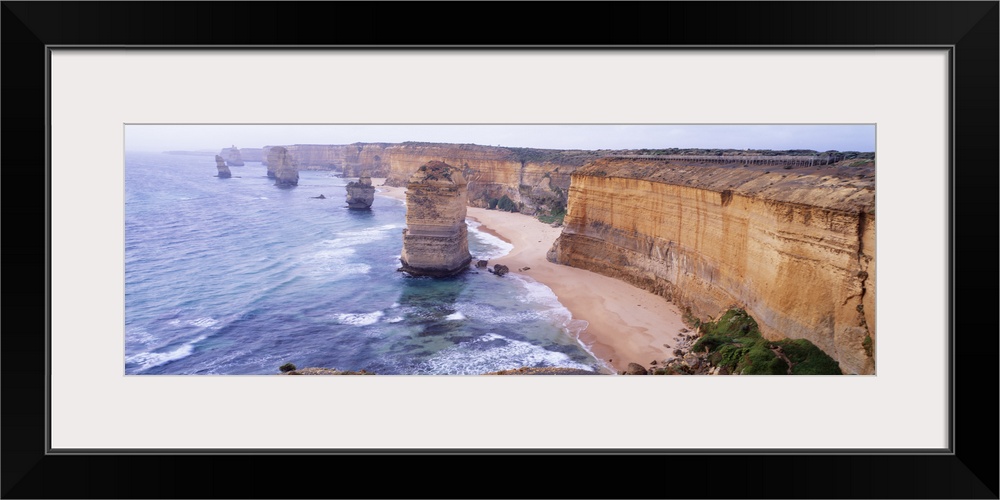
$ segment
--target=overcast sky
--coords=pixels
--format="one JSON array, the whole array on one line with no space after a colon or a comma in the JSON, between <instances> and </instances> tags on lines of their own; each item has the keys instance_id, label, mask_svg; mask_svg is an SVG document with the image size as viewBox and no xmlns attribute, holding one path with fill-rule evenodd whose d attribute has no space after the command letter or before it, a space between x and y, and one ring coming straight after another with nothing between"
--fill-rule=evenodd
<instances>
[{"instance_id":1,"label":"overcast sky","mask_svg":"<svg viewBox=\"0 0 1000 500\"><path fill-rule=\"evenodd\" d=\"M314 144L348 144L358 142L382 142L395 143L409 141L436 142L557 149L709 148L786 150L796 149L875 152L875 125L473 125L458 125L125 125L125 149L131 151L216 150L233 145L240 147L262 147L267 145Z\"/></svg>"}]
</instances>

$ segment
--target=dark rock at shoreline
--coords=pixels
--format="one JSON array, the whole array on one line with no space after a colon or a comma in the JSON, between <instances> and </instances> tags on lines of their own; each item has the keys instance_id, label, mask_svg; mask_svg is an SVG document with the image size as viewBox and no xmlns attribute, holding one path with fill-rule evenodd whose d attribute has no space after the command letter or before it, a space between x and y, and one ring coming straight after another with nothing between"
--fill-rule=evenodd
<instances>
[{"instance_id":1,"label":"dark rock at shoreline","mask_svg":"<svg viewBox=\"0 0 1000 500\"><path fill-rule=\"evenodd\" d=\"M624 373L626 375L647 375L648 373L647 369L641 365L634 363L629 363Z\"/></svg>"},{"instance_id":2,"label":"dark rock at shoreline","mask_svg":"<svg viewBox=\"0 0 1000 500\"><path fill-rule=\"evenodd\" d=\"M496 264L491 272L498 276L503 276L509 272L508 266L500 264Z\"/></svg>"},{"instance_id":3,"label":"dark rock at shoreline","mask_svg":"<svg viewBox=\"0 0 1000 500\"><path fill-rule=\"evenodd\" d=\"M488 261L486 260L479 260L478 262L477 260L476 267L479 268L487 268L488 264Z\"/></svg>"},{"instance_id":4,"label":"dark rock at shoreline","mask_svg":"<svg viewBox=\"0 0 1000 500\"><path fill-rule=\"evenodd\" d=\"M365 370L355 371L345 371L327 368L307 367L308 368L296 369L282 373L285 375L374 375L376 374Z\"/></svg>"},{"instance_id":5,"label":"dark rock at shoreline","mask_svg":"<svg viewBox=\"0 0 1000 500\"><path fill-rule=\"evenodd\" d=\"M311 197L311 198L316 199L326 199L326 198L323 194L319 194L321 195L315 197Z\"/></svg>"}]
</instances>

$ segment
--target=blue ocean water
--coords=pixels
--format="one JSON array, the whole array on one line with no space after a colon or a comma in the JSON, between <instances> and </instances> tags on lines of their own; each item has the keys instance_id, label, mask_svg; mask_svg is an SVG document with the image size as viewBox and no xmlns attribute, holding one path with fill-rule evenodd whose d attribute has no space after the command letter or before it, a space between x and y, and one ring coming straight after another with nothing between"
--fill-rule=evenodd
<instances>
[{"instance_id":1,"label":"blue ocean water","mask_svg":"<svg viewBox=\"0 0 1000 500\"><path fill-rule=\"evenodd\" d=\"M473 269L448 279L415 278L398 271L406 206L398 200L377 195L371 211L350 211L345 202L347 180L325 171L302 171L297 188L277 189L259 162L231 168L233 179L218 179L213 157L131 152L125 153L125 374L275 374L283 363L390 374L477 374L512 368L560 366L602 372L608 370L576 337L586 323L573 319L547 286L513 274L501 278ZM497 258L507 253L511 245L482 231L470 220L470 250L474 258Z\"/></svg>"}]
</instances>

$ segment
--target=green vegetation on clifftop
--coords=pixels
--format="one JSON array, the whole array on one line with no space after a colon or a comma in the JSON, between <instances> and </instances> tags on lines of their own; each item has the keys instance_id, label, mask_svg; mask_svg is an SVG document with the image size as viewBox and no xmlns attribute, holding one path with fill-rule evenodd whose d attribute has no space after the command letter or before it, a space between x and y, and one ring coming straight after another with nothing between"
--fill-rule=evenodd
<instances>
[{"instance_id":1,"label":"green vegetation on clifftop","mask_svg":"<svg viewBox=\"0 0 1000 500\"><path fill-rule=\"evenodd\" d=\"M702 336L692 346L692 352L701 352L707 349L710 354L708 359L713 365L725 367L729 373L749 375L785 374L800 375L838 375L842 373L837 362L809 341L804 339L786 339L778 341L768 341L761 336L756 321L743 310L732 308L715 322L700 322ZM789 371L789 361L792 365Z\"/></svg>"}]
</instances>

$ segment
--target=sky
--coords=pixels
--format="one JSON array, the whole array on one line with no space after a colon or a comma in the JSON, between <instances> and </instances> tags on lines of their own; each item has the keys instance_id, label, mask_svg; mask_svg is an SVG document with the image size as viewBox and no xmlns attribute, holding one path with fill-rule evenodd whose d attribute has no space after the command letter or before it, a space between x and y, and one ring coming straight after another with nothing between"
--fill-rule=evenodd
<instances>
[{"instance_id":1,"label":"sky","mask_svg":"<svg viewBox=\"0 0 1000 500\"><path fill-rule=\"evenodd\" d=\"M396 143L409 141L432 142L554 149L635 149L696 148L719 149L767 149L778 150L799 149L874 152L875 148L875 125L623 125L619 124L501 125L462 124L450 125L292 125L194 124L190 125L126 124L125 129L125 149L131 151L216 150L230 146L259 148L268 145L313 144L348 144L358 142L379 142Z\"/></svg>"}]
</instances>

